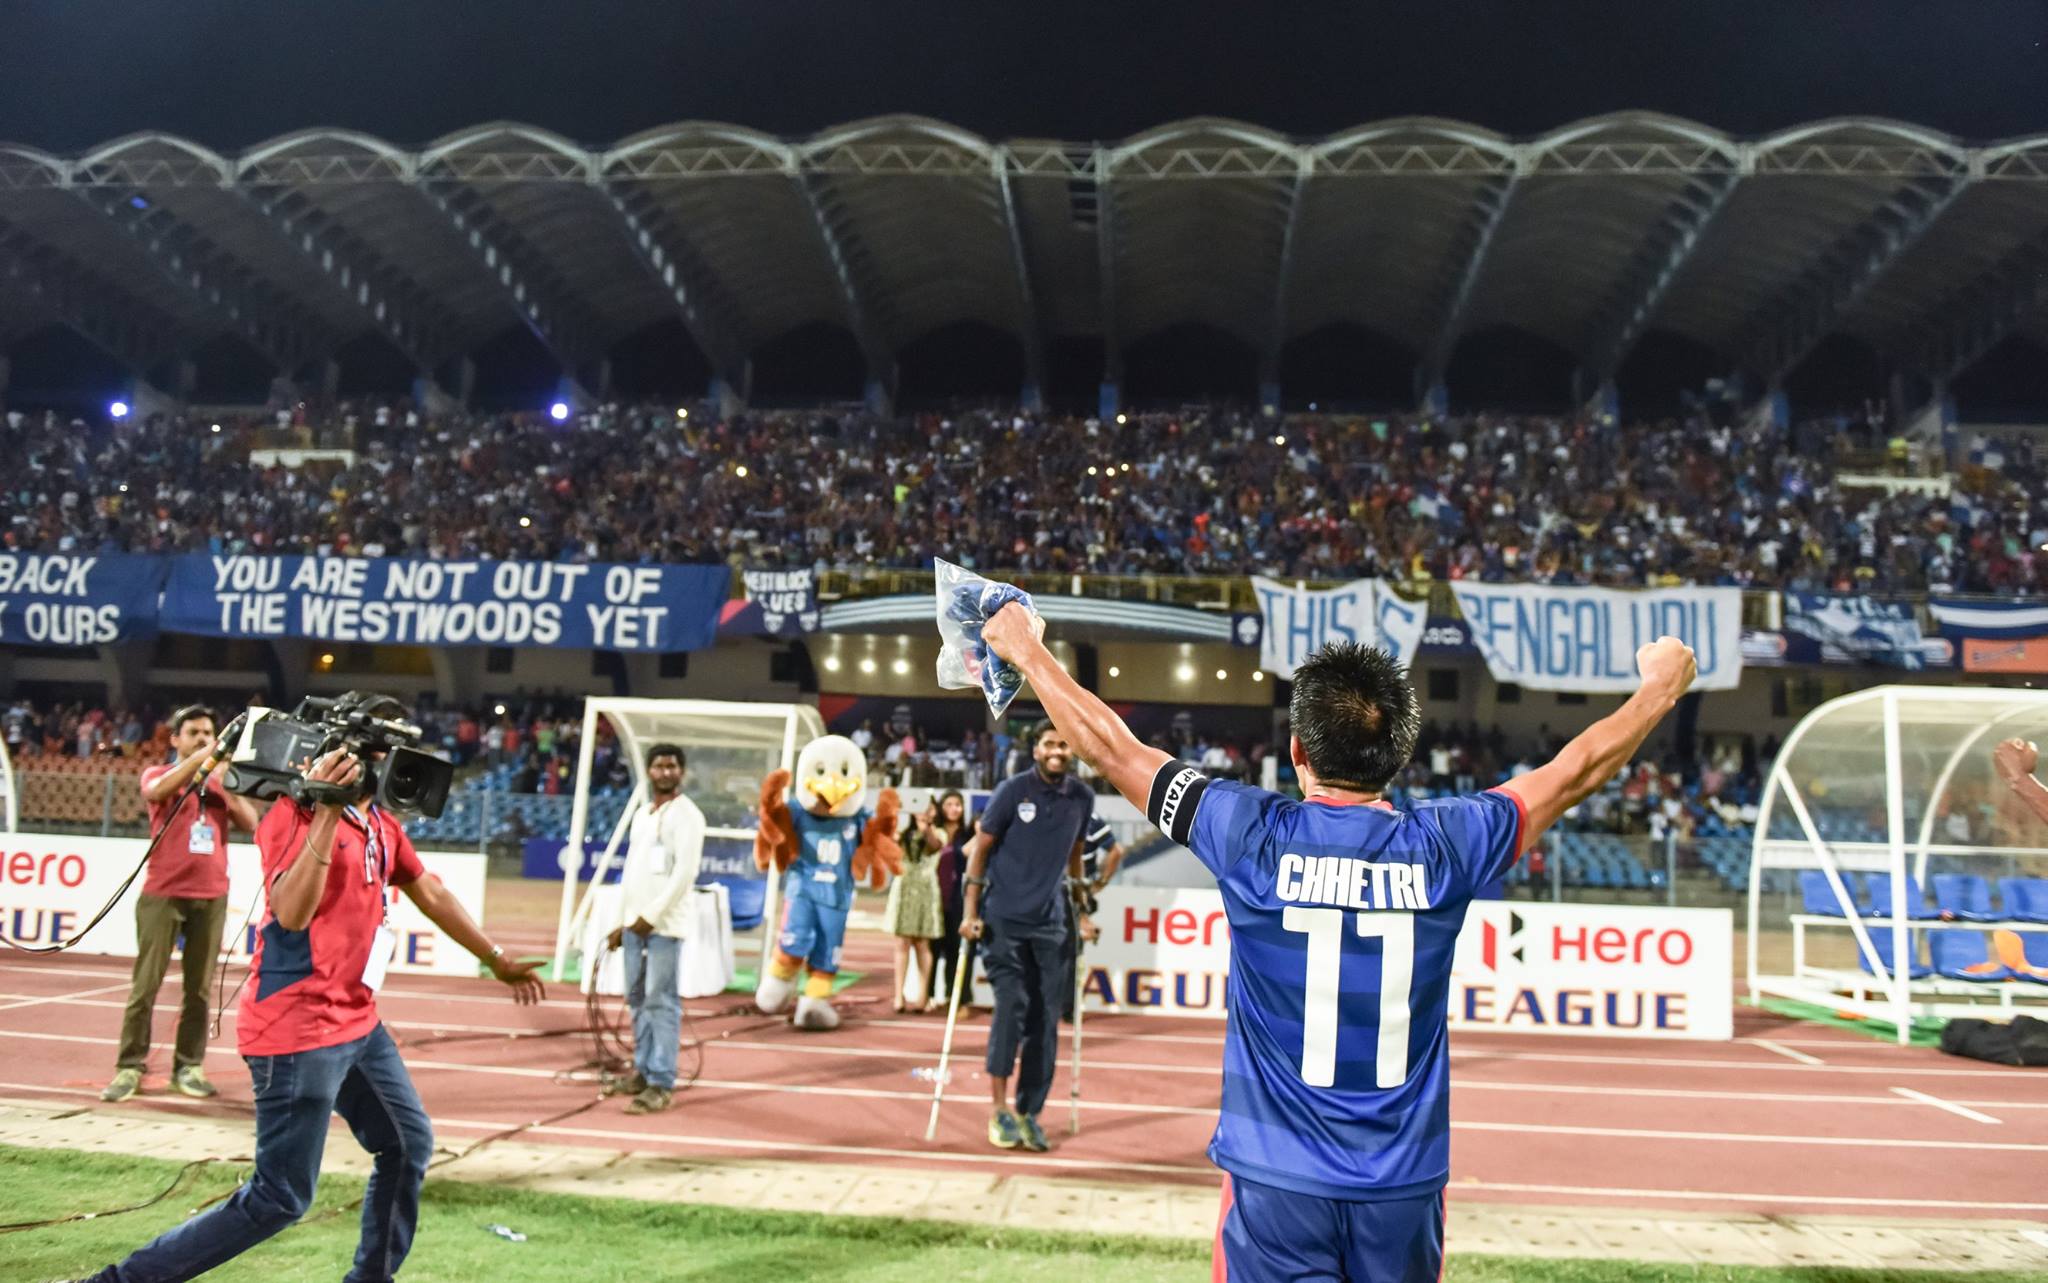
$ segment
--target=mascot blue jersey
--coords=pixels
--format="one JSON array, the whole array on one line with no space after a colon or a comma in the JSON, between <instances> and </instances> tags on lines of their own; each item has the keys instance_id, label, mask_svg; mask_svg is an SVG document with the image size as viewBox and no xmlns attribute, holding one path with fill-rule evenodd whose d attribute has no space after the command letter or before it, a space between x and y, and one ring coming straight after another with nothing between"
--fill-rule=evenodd
<instances>
[{"instance_id":1,"label":"mascot blue jersey","mask_svg":"<svg viewBox=\"0 0 2048 1283\"><path fill-rule=\"evenodd\" d=\"M803 899L828 908L843 910L850 908L855 890L851 861L870 817L866 810L849 817L818 816L793 803L790 810L798 841L798 855L786 873L784 894L787 899Z\"/></svg>"}]
</instances>

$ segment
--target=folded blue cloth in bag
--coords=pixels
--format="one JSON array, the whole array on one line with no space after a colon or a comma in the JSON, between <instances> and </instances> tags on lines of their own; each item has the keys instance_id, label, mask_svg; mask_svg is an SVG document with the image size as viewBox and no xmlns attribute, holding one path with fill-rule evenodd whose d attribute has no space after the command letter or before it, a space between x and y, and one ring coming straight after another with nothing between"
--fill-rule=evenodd
<instances>
[{"instance_id":1,"label":"folded blue cloth in bag","mask_svg":"<svg viewBox=\"0 0 2048 1283\"><path fill-rule=\"evenodd\" d=\"M983 625L1007 604L1016 603L1032 610L1031 596L1012 585L984 578L942 559L935 559L937 620L944 644L938 662L938 683L949 690L979 686L993 712L1001 714L1022 687L1022 673L993 653L982 639Z\"/></svg>"}]
</instances>

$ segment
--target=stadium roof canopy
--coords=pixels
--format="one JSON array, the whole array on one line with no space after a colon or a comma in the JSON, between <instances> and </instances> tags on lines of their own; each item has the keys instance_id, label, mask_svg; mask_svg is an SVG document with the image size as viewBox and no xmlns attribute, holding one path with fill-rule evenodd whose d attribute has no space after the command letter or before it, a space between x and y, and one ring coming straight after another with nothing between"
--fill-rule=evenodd
<instances>
[{"instance_id":1,"label":"stadium roof canopy","mask_svg":"<svg viewBox=\"0 0 2048 1283\"><path fill-rule=\"evenodd\" d=\"M1591 385L1610 378L1648 329L1669 330L1703 344L1766 387L1779 381L1831 333L1856 336L1898 369L1945 381L2013 333L2048 342L2048 135L1978 146L1896 120L1836 118L1745 141L1692 122L1637 111L1595 118L1521 141L1449 119L1395 118L1307 141L1221 118L1179 121L1114 144L987 139L932 119L886 116L791 141L723 123L680 122L594 149L530 125L486 123L413 149L345 130L302 130L229 157L170 134L134 134L70 158L0 144L0 346L53 322L71 326L137 372L231 332L288 375L310 368L362 333L377 332L424 372L439 369L517 321L586 382L616 343L656 321L678 317L723 379L743 388L751 352L813 321L845 326L884 385L903 346L951 322L979 321L1017 336L1029 380L1042 386L1049 338L1099 335L1112 379L1128 344L1173 325L1201 321L1242 338L1274 378L1288 341L1335 322L1363 326L1414 352L1419 387L1439 382L1461 337L1490 325L1521 327L1573 354Z\"/></svg>"}]
</instances>

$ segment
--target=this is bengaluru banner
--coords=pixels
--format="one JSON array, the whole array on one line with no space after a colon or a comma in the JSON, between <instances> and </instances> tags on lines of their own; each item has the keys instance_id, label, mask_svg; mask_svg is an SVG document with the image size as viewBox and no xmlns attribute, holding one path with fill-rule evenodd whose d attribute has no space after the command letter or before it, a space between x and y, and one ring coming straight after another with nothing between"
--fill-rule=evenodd
<instances>
[{"instance_id":1,"label":"this is bengaluru banner","mask_svg":"<svg viewBox=\"0 0 2048 1283\"><path fill-rule=\"evenodd\" d=\"M1495 680L1537 690L1591 693L1630 693L1640 685L1635 663L1636 649L1667 634L1693 647L1699 671L1693 689L1722 690L1738 687L1743 663L1741 648L1741 590L1731 587L1687 587L1636 591L1461 581L1451 587L1470 635Z\"/></svg>"},{"instance_id":2,"label":"this is bengaluru banner","mask_svg":"<svg viewBox=\"0 0 2048 1283\"><path fill-rule=\"evenodd\" d=\"M1290 679L1299 663L1328 643L1342 641L1381 646L1405 666L1415 660L1427 616L1426 603L1406 601L1382 580L1361 579L1337 586L1297 586L1255 576L1251 582L1259 601L1262 624L1260 667L1278 678Z\"/></svg>"},{"instance_id":3,"label":"this is bengaluru banner","mask_svg":"<svg viewBox=\"0 0 2048 1283\"><path fill-rule=\"evenodd\" d=\"M162 627L167 631L237 638L303 638L345 643L530 647L662 652L699 650L714 643L720 610L729 595L731 571L727 566L192 554L175 558L162 601Z\"/></svg>"}]
</instances>

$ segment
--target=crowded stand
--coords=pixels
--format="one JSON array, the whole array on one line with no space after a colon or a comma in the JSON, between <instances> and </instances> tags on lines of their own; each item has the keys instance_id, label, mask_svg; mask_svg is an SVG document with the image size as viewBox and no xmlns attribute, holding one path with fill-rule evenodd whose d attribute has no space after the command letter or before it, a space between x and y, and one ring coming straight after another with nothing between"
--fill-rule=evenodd
<instances>
[{"instance_id":1,"label":"crowded stand","mask_svg":"<svg viewBox=\"0 0 2048 1283\"><path fill-rule=\"evenodd\" d=\"M352 453L295 468L250 461L250 446L279 438L269 423L213 424L161 418L94 425L45 413L9 412L0 445L20 466L0 490L0 549L20 551L189 551L778 564L837 569L927 566L940 551L970 567L1029 572L1484 580L1639 587L1697 583L1805 591L2023 594L2048 589L2044 457L2031 440L1961 443L1946 494L1859 484L1869 453L1899 470L1910 465L1904 443L1864 415L1798 425L1718 424L1703 417L1614 425L1589 416L1258 415L1215 410L1131 414L1121 422L984 410L880 419L852 410L718 414L671 406L605 407L565 417L511 414L426 418L405 406L343 407L333 428L285 425L284 435L306 446L352 446Z\"/></svg>"}]
</instances>

